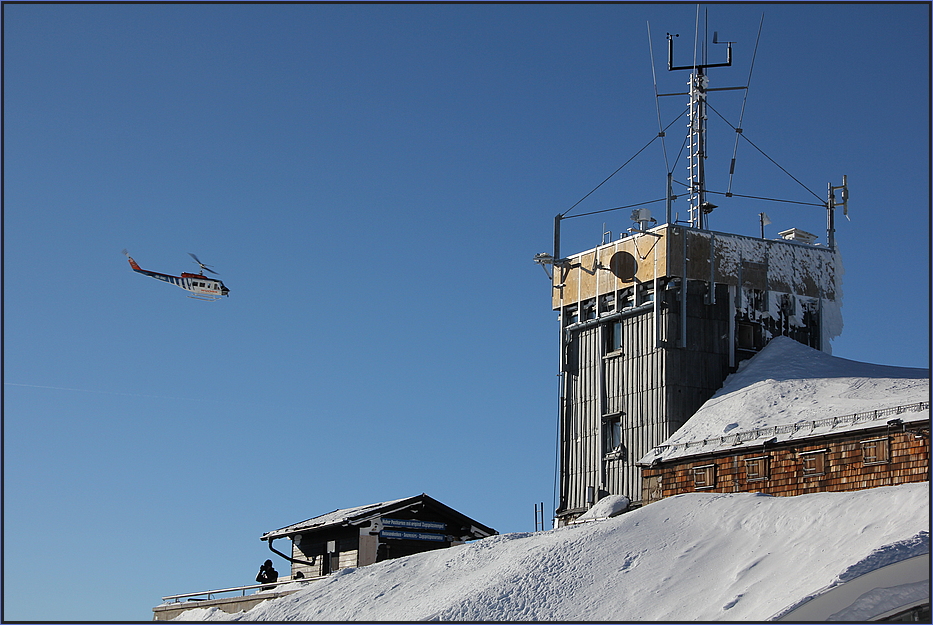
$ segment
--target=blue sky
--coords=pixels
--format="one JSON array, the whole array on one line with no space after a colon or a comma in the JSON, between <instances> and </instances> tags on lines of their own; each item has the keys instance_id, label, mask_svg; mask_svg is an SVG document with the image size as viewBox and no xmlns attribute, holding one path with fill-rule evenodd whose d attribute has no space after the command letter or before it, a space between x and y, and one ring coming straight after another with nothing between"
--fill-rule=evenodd
<instances>
[{"instance_id":1,"label":"blue sky","mask_svg":"<svg viewBox=\"0 0 933 625\"><path fill-rule=\"evenodd\" d=\"M4 5L4 617L12 620L147 620L162 595L250 583L268 552L260 534L334 509L426 493L502 532L532 531L537 502L552 503L556 422L557 323L546 277L530 258L551 248L553 216L573 205L659 133L646 26L650 22L659 92L684 91L688 72L667 72L665 32L676 33L675 62L691 63L697 5L162 5ZM809 202L848 175L851 222L839 216L837 237L845 267L842 335L832 344L835 356L912 367L929 367L930 5L877 4L709 5L707 30L735 43L735 67L710 70L711 87L745 85L760 19L765 18L742 123L744 135L800 181L796 183L745 142L739 144L733 193ZM724 197L711 217L711 229L756 235L761 210L773 220L767 235L795 226L826 237L824 209ZM569 214L663 198L666 170L659 140ZM177 275L194 269L188 251L215 267L231 291L230 298L212 304L191 300L184 291L131 272L123 248L144 268ZM630 228L627 210L564 221L562 250L567 254L598 245L603 231ZM711 115L709 187L725 190L736 132ZM711 95L716 112L737 125L744 92ZM672 162L686 133L683 118L669 128L665 146ZM665 126L684 110L685 97L667 97L659 105ZM686 179L683 158L674 167L675 179ZM685 198L673 208L685 217Z\"/></svg>"}]
</instances>

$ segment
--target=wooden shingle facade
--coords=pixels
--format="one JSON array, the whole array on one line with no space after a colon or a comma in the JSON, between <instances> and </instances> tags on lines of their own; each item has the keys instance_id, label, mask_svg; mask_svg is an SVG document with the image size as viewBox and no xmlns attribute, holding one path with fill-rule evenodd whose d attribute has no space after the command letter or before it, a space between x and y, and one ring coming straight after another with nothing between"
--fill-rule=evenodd
<instances>
[{"instance_id":1,"label":"wooden shingle facade","mask_svg":"<svg viewBox=\"0 0 933 625\"><path fill-rule=\"evenodd\" d=\"M679 455L673 459L644 466L642 502L649 503L666 497L692 492L753 492L779 496L792 496L818 492L841 492L930 480L930 402L921 403L894 408L866 420L858 428L844 427L838 432L824 425L799 424L803 437L778 442L766 432L757 433L757 440L738 443L732 451L719 444L715 451L704 453L702 441L697 441L698 452ZM738 433L732 436L738 442L746 433ZM807 435L808 428L815 432Z\"/></svg>"},{"instance_id":2,"label":"wooden shingle facade","mask_svg":"<svg viewBox=\"0 0 933 625\"><path fill-rule=\"evenodd\" d=\"M291 562L291 577L316 578L345 568L365 566L377 562L455 545L496 534L495 530L476 521L424 494L413 497L338 510L263 534L260 540L267 541L271 551ZM285 553L273 546L276 539L285 539L291 542Z\"/></svg>"}]
</instances>

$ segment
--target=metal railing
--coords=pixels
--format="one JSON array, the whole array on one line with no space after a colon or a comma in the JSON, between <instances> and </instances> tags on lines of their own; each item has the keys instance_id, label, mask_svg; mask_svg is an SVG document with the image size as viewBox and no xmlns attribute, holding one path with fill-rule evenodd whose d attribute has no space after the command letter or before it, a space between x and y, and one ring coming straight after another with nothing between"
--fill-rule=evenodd
<instances>
[{"instance_id":1,"label":"metal railing","mask_svg":"<svg viewBox=\"0 0 933 625\"><path fill-rule=\"evenodd\" d=\"M203 600L209 600L214 598L213 595L217 594L233 592L242 592L242 596L246 596L246 591L254 589L266 589L270 587L276 587L288 584L309 582L321 579L323 577L310 577L306 578L292 579L270 583L255 584L228 588L172 595L162 597L163 603L168 602L179 602L181 599L205 596Z\"/></svg>"},{"instance_id":2,"label":"metal railing","mask_svg":"<svg viewBox=\"0 0 933 625\"><path fill-rule=\"evenodd\" d=\"M910 412L919 412L930 409L930 402L919 402L914 404L904 405L883 409L821 419L767 427L699 440L695 440L672 445L660 445L654 448L655 455L659 456L668 451L686 450L713 445L719 446L736 445L768 436L776 436L780 434L792 434L805 429L812 430L825 427L833 428L843 425L850 425L880 420L885 418Z\"/></svg>"}]
</instances>

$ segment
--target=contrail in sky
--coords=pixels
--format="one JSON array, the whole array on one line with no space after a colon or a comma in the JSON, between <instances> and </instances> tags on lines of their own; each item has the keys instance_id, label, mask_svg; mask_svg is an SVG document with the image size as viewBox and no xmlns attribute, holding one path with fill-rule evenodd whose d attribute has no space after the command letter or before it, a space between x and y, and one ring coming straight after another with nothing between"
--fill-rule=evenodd
<instances>
[{"instance_id":1,"label":"contrail in sky","mask_svg":"<svg viewBox=\"0 0 933 625\"><path fill-rule=\"evenodd\" d=\"M216 402L220 400L215 400L200 398L183 398L170 396L127 393L73 388L27 384L4 382L4 386L13 386L33 388L56 390L79 392L103 394L116 395L132 397L167 399L185 401L196 401L201 402L205 401Z\"/></svg>"}]
</instances>

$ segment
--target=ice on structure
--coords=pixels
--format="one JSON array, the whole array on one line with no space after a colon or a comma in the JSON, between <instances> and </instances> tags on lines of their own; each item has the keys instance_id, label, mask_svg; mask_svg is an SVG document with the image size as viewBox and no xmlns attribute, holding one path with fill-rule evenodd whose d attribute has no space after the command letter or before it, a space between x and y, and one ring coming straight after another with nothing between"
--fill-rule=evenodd
<instances>
[{"instance_id":1,"label":"ice on structure","mask_svg":"<svg viewBox=\"0 0 933 625\"><path fill-rule=\"evenodd\" d=\"M805 310L819 314L820 324L821 350L831 354L831 340L841 335L843 329L842 308L843 301L842 280L844 269L838 247L829 260L825 248L796 245L773 245L759 240L738 237L718 238L716 243L723 252L719 257L720 269L729 275L739 275L742 262L756 262L766 266L769 286L765 311L754 307L755 298L751 289L743 287L739 303L739 312L746 314L751 320L759 320L766 317L776 320L780 319L780 312L785 301L790 300L789 308L793 311L788 318L790 325L798 327L803 325L802 317ZM816 292L819 296L801 295Z\"/></svg>"}]
</instances>

